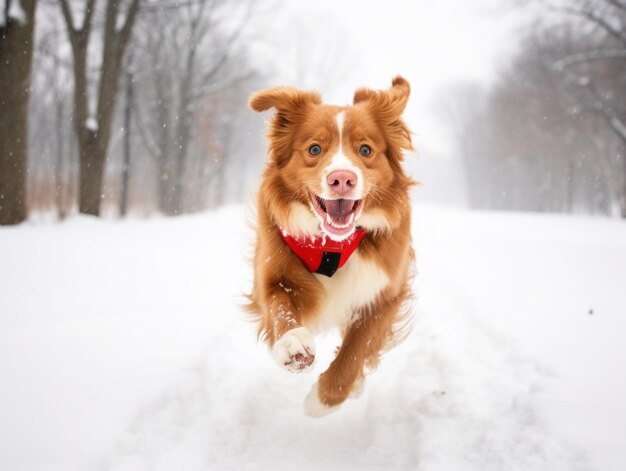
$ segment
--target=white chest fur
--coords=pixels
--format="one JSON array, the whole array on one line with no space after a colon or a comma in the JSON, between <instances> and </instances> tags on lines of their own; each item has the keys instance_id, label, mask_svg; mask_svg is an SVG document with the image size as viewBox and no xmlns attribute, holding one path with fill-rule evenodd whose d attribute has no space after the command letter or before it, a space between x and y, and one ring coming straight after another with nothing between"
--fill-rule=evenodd
<instances>
[{"instance_id":1,"label":"white chest fur","mask_svg":"<svg viewBox=\"0 0 626 471\"><path fill-rule=\"evenodd\" d=\"M336 327L342 327L352 320L353 312L360 307L366 306L373 302L381 291L389 284L389 279L386 273L375 263L363 259L357 252L352 255L345 265L341 268L330 278L319 274L315 275L325 288L326 299L321 313L315 325L307 326L315 331L327 330Z\"/></svg>"}]
</instances>

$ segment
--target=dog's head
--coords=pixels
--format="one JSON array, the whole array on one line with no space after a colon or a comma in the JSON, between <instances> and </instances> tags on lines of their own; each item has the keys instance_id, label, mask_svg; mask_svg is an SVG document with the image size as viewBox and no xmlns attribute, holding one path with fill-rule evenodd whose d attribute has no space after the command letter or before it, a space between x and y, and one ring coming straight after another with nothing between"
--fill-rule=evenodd
<instances>
[{"instance_id":1,"label":"dog's head","mask_svg":"<svg viewBox=\"0 0 626 471\"><path fill-rule=\"evenodd\" d=\"M269 147L270 161L266 169L262 191L273 221L284 230L295 235L319 235L321 230L334 240L342 240L350 236L358 225L373 232L391 230L401 222L404 207L409 204L407 190L411 182L402 169L403 149L412 149L410 132L401 117L410 93L409 83L401 77L395 77L389 90L360 89L356 91L352 106L335 106L322 104L319 93L283 87L263 90L254 94L249 103L253 111L262 112L273 108L275 112L269 125Z\"/></svg>"}]
</instances>

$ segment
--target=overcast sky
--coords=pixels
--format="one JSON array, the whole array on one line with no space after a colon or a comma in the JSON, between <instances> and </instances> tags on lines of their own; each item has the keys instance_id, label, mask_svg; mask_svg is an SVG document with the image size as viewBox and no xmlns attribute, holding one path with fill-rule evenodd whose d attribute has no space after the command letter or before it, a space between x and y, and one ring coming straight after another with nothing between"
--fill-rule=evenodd
<instances>
[{"instance_id":1,"label":"overcast sky","mask_svg":"<svg viewBox=\"0 0 626 471\"><path fill-rule=\"evenodd\" d=\"M279 70L279 80L286 84L316 89L322 92L326 101L341 104L351 101L353 90L363 85L378 88L388 87L393 76L403 74L412 83L412 96L407 115L419 144L441 155L450 154L449 136L433 110L437 97L448 84L467 80L485 82L492 78L498 62L515 48L515 13L502 7L507 3L488 0L462 1L447 0L431 1L383 0L308 0L286 1L278 0L276 4L281 11L266 30L281 49L275 63Z\"/></svg>"}]
</instances>

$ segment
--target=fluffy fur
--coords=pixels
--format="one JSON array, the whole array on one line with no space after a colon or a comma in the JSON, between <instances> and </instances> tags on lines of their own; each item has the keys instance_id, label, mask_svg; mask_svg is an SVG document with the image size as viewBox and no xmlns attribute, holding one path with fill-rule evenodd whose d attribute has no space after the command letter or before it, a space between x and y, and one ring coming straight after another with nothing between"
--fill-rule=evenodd
<instances>
[{"instance_id":1,"label":"fluffy fur","mask_svg":"<svg viewBox=\"0 0 626 471\"><path fill-rule=\"evenodd\" d=\"M248 308L259 324L259 335L269 346L276 361L288 370L297 372L310 370L315 354L313 335L322 330L336 327L342 332L343 340L334 360L313 387L305 402L305 410L309 415L320 416L334 410L349 396L357 394L362 385L365 368L376 368L381 352L401 341L407 329L406 301L410 299L410 280L414 257L410 242L410 205L408 191L413 182L402 170L403 150L412 149L410 132L401 117L410 93L409 83L401 77L395 77L389 90L358 89L352 106L334 106L322 104L319 93L288 88L276 88L259 91L250 98L250 107L257 112L275 110L269 125L269 161L264 172L258 200L257 240L254 261L254 283ZM315 197L335 198L327 176L339 166L351 171L361 179L349 197L358 202L355 224L369 231L355 253L333 277L311 273L282 240L281 230L299 236L322 236L320 213L324 216L322 208L316 207ZM362 145L368 145L372 154L365 156L361 154ZM317 155L312 155L310 148L317 144L322 151Z\"/></svg>"}]
</instances>

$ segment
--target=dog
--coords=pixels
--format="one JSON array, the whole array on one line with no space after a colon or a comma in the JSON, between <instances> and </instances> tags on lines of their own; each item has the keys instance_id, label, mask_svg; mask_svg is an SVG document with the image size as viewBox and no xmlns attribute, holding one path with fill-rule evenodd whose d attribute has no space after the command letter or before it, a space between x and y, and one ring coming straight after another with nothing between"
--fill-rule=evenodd
<instances>
[{"instance_id":1,"label":"dog","mask_svg":"<svg viewBox=\"0 0 626 471\"><path fill-rule=\"evenodd\" d=\"M315 333L334 328L341 329L342 342L332 363L313 386L304 403L306 415L319 417L335 410L350 396L359 394L363 384L365 371L376 367L383 352L403 340L409 330L411 289L414 258L410 235L410 189L414 183L402 169L403 150L412 150L411 133L402 118L410 93L409 83L398 75L387 90L357 89L351 106L323 105L319 93L287 87L265 89L253 94L248 103L255 112L275 111L268 125L268 161L263 174L258 199L253 289L247 306L259 325L259 335L267 344L275 361L290 372L310 372L315 358Z\"/></svg>"}]
</instances>

